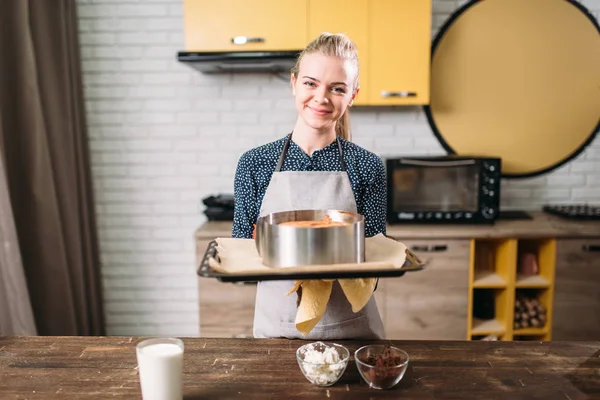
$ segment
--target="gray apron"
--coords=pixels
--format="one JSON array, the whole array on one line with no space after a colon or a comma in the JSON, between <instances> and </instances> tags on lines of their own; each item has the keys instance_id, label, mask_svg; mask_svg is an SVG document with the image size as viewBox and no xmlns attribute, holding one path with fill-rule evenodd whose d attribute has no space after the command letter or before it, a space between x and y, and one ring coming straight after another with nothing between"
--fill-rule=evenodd
<instances>
[{"instance_id":1,"label":"gray apron","mask_svg":"<svg viewBox=\"0 0 600 400\"><path fill-rule=\"evenodd\" d=\"M332 292L323 317L306 337L302 335L295 326L295 319L297 312L297 293L286 295L293 286L293 281L260 281L257 286L253 332L255 338L274 338L278 337L321 340L356 339L383 339L385 335L382 321L373 295L364 308L356 313L352 312L350 305L337 281L333 282ZM343 171L312 171L308 172L294 171L281 171L291 139L291 134L285 144L277 166L273 174L261 205L260 216L276 212L306 209L333 209L356 213L357 209L351 184L346 170L341 143L337 141Z\"/></svg>"}]
</instances>

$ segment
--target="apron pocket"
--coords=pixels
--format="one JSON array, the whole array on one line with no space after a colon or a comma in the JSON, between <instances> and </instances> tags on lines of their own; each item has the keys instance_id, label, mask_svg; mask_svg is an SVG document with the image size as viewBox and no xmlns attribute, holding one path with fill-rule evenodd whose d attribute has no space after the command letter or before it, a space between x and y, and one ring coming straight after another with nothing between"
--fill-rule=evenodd
<instances>
[{"instance_id":1,"label":"apron pocket","mask_svg":"<svg viewBox=\"0 0 600 400\"><path fill-rule=\"evenodd\" d=\"M344 330L354 328L354 329L358 328L362 330L369 326L368 319L366 315L361 313L359 315L349 319L325 324L318 323L312 331L323 331L333 329L337 329Z\"/></svg>"},{"instance_id":2,"label":"apron pocket","mask_svg":"<svg viewBox=\"0 0 600 400\"><path fill-rule=\"evenodd\" d=\"M319 323L313 328L309 334L310 337L316 332L331 332L336 331L353 332L370 330L369 318L365 314L361 314L350 319L324 324ZM281 325L287 325L287 329L292 329L297 332L296 326L294 322L287 323L282 321Z\"/></svg>"}]
</instances>

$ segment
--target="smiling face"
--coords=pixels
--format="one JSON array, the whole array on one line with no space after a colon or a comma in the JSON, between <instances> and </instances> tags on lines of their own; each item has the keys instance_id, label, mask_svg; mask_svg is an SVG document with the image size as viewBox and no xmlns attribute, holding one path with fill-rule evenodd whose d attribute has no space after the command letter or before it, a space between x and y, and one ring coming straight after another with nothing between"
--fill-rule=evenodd
<instances>
[{"instance_id":1,"label":"smiling face","mask_svg":"<svg viewBox=\"0 0 600 400\"><path fill-rule=\"evenodd\" d=\"M318 53L304 54L300 62L297 76L292 75L291 79L299 121L306 125L306 127L324 133L334 132L336 122L342 117L347 107L351 105L358 91L354 89L357 76L356 68L348 61L338 57L325 55Z\"/></svg>"}]
</instances>

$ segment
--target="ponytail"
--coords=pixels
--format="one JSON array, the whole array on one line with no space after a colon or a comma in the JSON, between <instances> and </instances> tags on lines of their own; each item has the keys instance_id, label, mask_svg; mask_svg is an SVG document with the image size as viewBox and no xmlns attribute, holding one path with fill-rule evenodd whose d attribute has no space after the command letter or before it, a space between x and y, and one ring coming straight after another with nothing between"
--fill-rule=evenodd
<instances>
[{"instance_id":1,"label":"ponytail","mask_svg":"<svg viewBox=\"0 0 600 400\"><path fill-rule=\"evenodd\" d=\"M348 107L344 113L341 117L336 123L335 129L336 135L347 141L351 141L351 137L350 122L349 112Z\"/></svg>"}]
</instances>

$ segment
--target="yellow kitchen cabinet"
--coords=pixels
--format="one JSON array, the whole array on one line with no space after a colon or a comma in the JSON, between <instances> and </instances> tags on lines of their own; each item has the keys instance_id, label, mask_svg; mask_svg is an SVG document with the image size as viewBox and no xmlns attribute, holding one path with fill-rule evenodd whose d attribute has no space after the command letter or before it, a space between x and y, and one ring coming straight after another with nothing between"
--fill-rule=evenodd
<instances>
[{"instance_id":1,"label":"yellow kitchen cabinet","mask_svg":"<svg viewBox=\"0 0 600 400\"><path fill-rule=\"evenodd\" d=\"M321 32L340 33L345 33L354 41L359 51L360 79L359 85L361 89L354 103L356 105L364 105L368 104L368 100L366 92L364 88L368 86L369 75L368 54L368 30L367 19L369 4L369 0L354 0L350 7L347 0L309 0L308 13L308 34L309 40L314 40Z\"/></svg>"},{"instance_id":2,"label":"yellow kitchen cabinet","mask_svg":"<svg viewBox=\"0 0 600 400\"><path fill-rule=\"evenodd\" d=\"M185 45L187 51L240 51L281 50L298 50L303 48L307 41L307 8L308 0L254 0L250 2L245 0L184 0Z\"/></svg>"},{"instance_id":3,"label":"yellow kitchen cabinet","mask_svg":"<svg viewBox=\"0 0 600 400\"><path fill-rule=\"evenodd\" d=\"M431 0L355 0L350 7L348 1L338 0L310 0L308 7L308 32L311 39L322 31L347 33L355 42L359 50L360 72L360 92L355 105L420 105L429 103L429 88L431 36Z\"/></svg>"},{"instance_id":4,"label":"yellow kitchen cabinet","mask_svg":"<svg viewBox=\"0 0 600 400\"><path fill-rule=\"evenodd\" d=\"M361 93L367 95L369 104L374 105L420 105L429 103L430 95L429 91L431 27L431 19L432 7L431 0L372 0L369 4L368 22L369 28L368 54L369 74L367 93Z\"/></svg>"}]
</instances>

